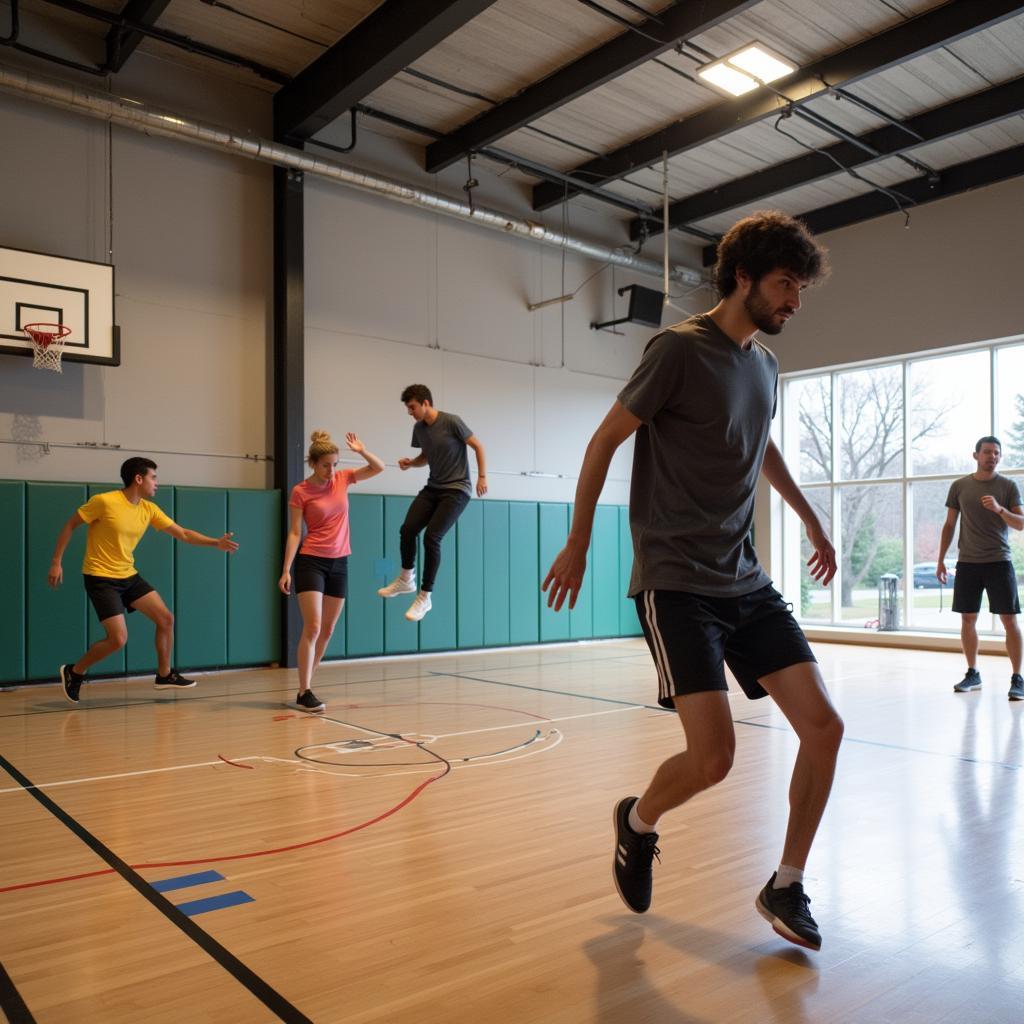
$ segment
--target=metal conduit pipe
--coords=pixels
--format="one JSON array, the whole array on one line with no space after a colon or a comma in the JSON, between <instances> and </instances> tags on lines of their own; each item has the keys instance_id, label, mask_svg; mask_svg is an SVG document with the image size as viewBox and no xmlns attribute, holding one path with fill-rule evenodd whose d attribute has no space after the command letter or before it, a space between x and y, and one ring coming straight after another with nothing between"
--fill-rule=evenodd
<instances>
[{"instance_id":1,"label":"metal conduit pipe","mask_svg":"<svg viewBox=\"0 0 1024 1024\"><path fill-rule=\"evenodd\" d=\"M94 92L6 67L0 67L0 90L139 131L182 140L313 175L398 202L428 210L483 227L524 238L647 275L661 277L664 269L660 263L557 231L521 217L478 206L471 209L467 203L425 189L352 168L270 140L239 134L229 129L152 109L138 102ZM698 270L673 265L669 277L696 285L704 278Z\"/></svg>"}]
</instances>

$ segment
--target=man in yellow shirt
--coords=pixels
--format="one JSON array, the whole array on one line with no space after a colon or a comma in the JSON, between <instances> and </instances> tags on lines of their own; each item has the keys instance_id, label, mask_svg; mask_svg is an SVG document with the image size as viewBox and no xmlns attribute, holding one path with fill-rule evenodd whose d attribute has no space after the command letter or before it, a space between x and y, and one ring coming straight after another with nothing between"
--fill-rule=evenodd
<instances>
[{"instance_id":1,"label":"man in yellow shirt","mask_svg":"<svg viewBox=\"0 0 1024 1024\"><path fill-rule=\"evenodd\" d=\"M149 525L187 543L233 553L239 546L228 532L216 539L179 526L151 501L157 490L156 462L142 457L132 457L123 463L120 472L125 488L94 495L67 520L58 537L48 576L51 587L58 587L63 579L61 559L74 530L83 524L89 524L82 572L86 590L106 635L94 643L74 665L61 665L59 672L66 699L77 705L81 686L88 668L123 647L127 640L126 613L138 610L154 622L158 665L155 685L157 689L193 687L197 684L171 668L170 659L173 646L173 616L156 590L139 575L134 566L133 551Z\"/></svg>"}]
</instances>

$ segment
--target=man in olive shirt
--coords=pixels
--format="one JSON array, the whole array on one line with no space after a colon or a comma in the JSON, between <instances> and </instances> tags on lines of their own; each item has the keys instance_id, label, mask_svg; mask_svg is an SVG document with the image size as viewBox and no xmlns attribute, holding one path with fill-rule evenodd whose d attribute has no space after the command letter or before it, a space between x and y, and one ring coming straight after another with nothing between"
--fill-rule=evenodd
<instances>
[{"instance_id":1,"label":"man in olive shirt","mask_svg":"<svg viewBox=\"0 0 1024 1024\"><path fill-rule=\"evenodd\" d=\"M942 529L936 571L937 579L945 585L948 578L944 557L951 543L958 516L961 520L952 610L961 614L961 641L967 664L966 675L954 687L954 692L961 693L979 690L983 682L976 667L979 645L976 626L983 591L987 593L990 612L999 616L1004 628L1012 672L1008 696L1010 700L1024 700L1024 679L1021 675L1022 637L1018 619L1020 612L1016 578L1008 542L1008 528L1024 530L1020 493L1016 482L995 472L1001 457L1001 443L993 435L978 439L973 456L978 466L976 472L952 482L946 501L947 517Z\"/></svg>"},{"instance_id":2,"label":"man in olive shirt","mask_svg":"<svg viewBox=\"0 0 1024 1024\"><path fill-rule=\"evenodd\" d=\"M62 558L74 530L84 524L88 525L85 556L82 567L84 586L106 636L94 642L75 664L60 665L59 674L65 698L77 705L87 669L123 647L127 641L126 614L138 610L154 622L158 666L154 684L156 689L183 689L197 685L170 667L173 647L173 616L157 591L136 571L133 551L149 526L187 543L232 552L239 548L229 532L216 539L176 525L152 500L157 490L156 463L145 457L131 457L119 469L124 488L94 495L67 520L58 536L48 576L49 584L56 589L63 581Z\"/></svg>"}]
</instances>

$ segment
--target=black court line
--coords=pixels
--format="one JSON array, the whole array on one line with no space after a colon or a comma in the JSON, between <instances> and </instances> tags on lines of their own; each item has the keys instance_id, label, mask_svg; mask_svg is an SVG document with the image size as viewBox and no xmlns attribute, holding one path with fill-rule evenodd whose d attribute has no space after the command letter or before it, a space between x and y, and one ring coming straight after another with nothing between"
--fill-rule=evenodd
<instances>
[{"instance_id":1,"label":"black court line","mask_svg":"<svg viewBox=\"0 0 1024 1024\"><path fill-rule=\"evenodd\" d=\"M286 1024L314 1024L311 1020L150 885L136 872L44 793L33 785L30 780L0 754L0 766L36 800L114 870L156 909L191 939Z\"/></svg>"},{"instance_id":2,"label":"black court line","mask_svg":"<svg viewBox=\"0 0 1024 1024\"><path fill-rule=\"evenodd\" d=\"M487 684L508 687L576 698L654 710L674 714L674 710L655 705L642 704L635 702L513 683L472 676L438 672L432 674L440 676L446 675ZM961 755L870 740L844 736L842 743L847 743L939 757L956 760L971 764L982 764L1000 767L1010 770L1020 770L1023 766L1006 762L967 757ZM735 725L745 725L757 728L786 732L795 735L791 727L758 722L751 719L731 719Z\"/></svg>"},{"instance_id":3,"label":"black court line","mask_svg":"<svg viewBox=\"0 0 1024 1024\"><path fill-rule=\"evenodd\" d=\"M0 962L0 1008L6 1016L9 1024L36 1024L36 1020L28 1008L6 970Z\"/></svg>"},{"instance_id":4,"label":"black court line","mask_svg":"<svg viewBox=\"0 0 1024 1024\"><path fill-rule=\"evenodd\" d=\"M145 707L171 703L175 698L165 697L161 698L140 698L117 704L64 706L46 710L32 710L0 715L0 719L114 710L135 707ZM394 677L377 677L359 680L318 683L319 688L325 691L344 686L366 685L372 683L389 683L413 681L435 675L451 675L451 673L428 672L426 676L421 673L414 675ZM638 655L622 655L606 658L576 659L554 662L541 662L518 666L503 666L490 671L510 671L568 664L584 664L633 658ZM251 696L270 696L279 695L280 689L266 690L240 691L182 698L180 703ZM132 680L114 678L102 680L88 685L101 685L105 684L128 685ZM284 701L280 707L294 709L294 705ZM59 684L30 684L40 687ZM270 669L263 667L254 671L265 671ZM344 664L343 661L328 664Z\"/></svg>"}]
</instances>

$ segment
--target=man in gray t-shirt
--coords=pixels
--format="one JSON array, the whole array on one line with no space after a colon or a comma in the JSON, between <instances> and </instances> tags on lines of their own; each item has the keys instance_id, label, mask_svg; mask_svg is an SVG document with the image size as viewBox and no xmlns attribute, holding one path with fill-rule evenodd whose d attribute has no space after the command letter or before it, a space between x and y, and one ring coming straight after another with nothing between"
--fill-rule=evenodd
<instances>
[{"instance_id":1,"label":"man in gray t-shirt","mask_svg":"<svg viewBox=\"0 0 1024 1024\"><path fill-rule=\"evenodd\" d=\"M724 665L728 666L749 698L772 696L801 740L791 788L790 821L779 869L757 897L756 907L783 938L817 950L822 941L802 887L803 869L829 793L843 728L802 631L758 562L750 537L755 489L761 472L802 519L814 552L810 564L812 577L827 585L836 571L834 548L770 438L779 369L774 355L755 338L757 331L776 336L800 307L800 290L825 274L825 253L803 225L784 214L768 210L739 221L721 240L714 276L722 300L715 308L658 334L647 346L639 365L588 446L580 475L570 536L544 581L549 606L573 605L584 575L594 512L614 451L635 434L630 506L634 564L630 588L657 671L660 705L677 710L685 733L685 749L662 764L642 797L624 797L615 809L616 842L613 869L618 894L632 911L642 913L650 906L657 819L726 776L736 747Z\"/></svg>"},{"instance_id":2,"label":"man in gray t-shirt","mask_svg":"<svg viewBox=\"0 0 1024 1024\"><path fill-rule=\"evenodd\" d=\"M415 384L404 389L400 398L415 421L411 444L421 452L416 458L400 458L397 465L402 470L429 465L428 481L410 505L400 531L401 572L393 581L377 591L384 598L416 592L415 569L417 536L424 532L424 567L420 587L405 617L411 621L420 621L431 608L433 588L441 562L441 542L471 499L472 490L470 481L467 449L472 448L476 455L478 474L476 493L482 497L487 491L484 447L461 418L434 408L431 391L425 385Z\"/></svg>"},{"instance_id":3,"label":"man in gray t-shirt","mask_svg":"<svg viewBox=\"0 0 1024 1024\"><path fill-rule=\"evenodd\" d=\"M1020 610L1016 577L1008 541L1008 528L1024 530L1020 491L1016 482L997 473L996 468L1001 458L1001 444L995 436L984 436L977 441L974 453L977 469L974 473L956 480L951 484L946 501L947 517L942 529L935 575L942 584L947 583L948 575L944 560L960 517L959 551L955 573L952 611L961 613L961 644L968 665L964 678L954 685L954 692L961 693L980 690L982 681L976 666L979 647L976 625L983 592L987 594L990 612L999 615L1005 631L1007 652L1012 666L1009 700L1024 700L1024 679L1021 675L1022 639L1018 618Z\"/></svg>"}]
</instances>

